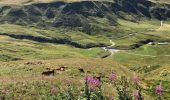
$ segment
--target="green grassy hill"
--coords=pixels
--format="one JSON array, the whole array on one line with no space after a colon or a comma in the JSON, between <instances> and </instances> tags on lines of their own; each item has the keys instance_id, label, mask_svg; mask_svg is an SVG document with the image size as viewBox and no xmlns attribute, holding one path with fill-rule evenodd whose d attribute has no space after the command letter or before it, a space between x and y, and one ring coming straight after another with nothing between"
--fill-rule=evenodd
<instances>
[{"instance_id":1,"label":"green grassy hill","mask_svg":"<svg viewBox=\"0 0 170 100\"><path fill-rule=\"evenodd\" d=\"M152 1L144 0L142 1L126 0L110 2L110 0L94 1L63 0L57 1L49 0L13 0L13 3L9 0L0 0L0 70L0 99L31 99L54 100L51 90L54 87L59 87L62 92L67 90L67 84L72 84L77 90L74 94L75 96L82 95L82 89L84 82L84 77L87 75L102 76L103 84L103 94L107 97L117 97L116 87L112 87L108 79L111 72L116 72L119 80L121 76L126 76L129 81L130 81L133 75L140 75L140 85L142 90L142 94L146 100L155 100L156 98L154 91L155 86L161 82L164 90L163 97L162 95L163 100L170 100L170 70L170 19L170 5L161 0L159 4ZM43 75L43 72L55 70L54 75ZM61 66L66 69L61 70ZM161 27L161 20L163 24Z\"/></svg>"}]
</instances>

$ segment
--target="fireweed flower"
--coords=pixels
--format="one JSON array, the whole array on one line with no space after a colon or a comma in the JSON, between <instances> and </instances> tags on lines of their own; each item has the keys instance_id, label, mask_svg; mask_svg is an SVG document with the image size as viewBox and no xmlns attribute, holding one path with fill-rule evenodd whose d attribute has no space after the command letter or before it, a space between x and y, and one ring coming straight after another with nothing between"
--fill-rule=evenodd
<instances>
[{"instance_id":1,"label":"fireweed flower","mask_svg":"<svg viewBox=\"0 0 170 100\"><path fill-rule=\"evenodd\" d=\"M109 77L109 80L114 81L118 78L117 77L116 73L112 72Z\"/></svg>"},{"instance_id":2,"label":"fireweed flower","mask_svg":"<svg viewBox=\"0 0 170 100\"><path fill-rule=\"evenodd\" d=\"M110 99L108 100L115 100L114 97L110 97Z\"/></svg>"},{"instance_id":3,"label":"fireweed flower","mask_svg":"<svg viewBox=\"0 0 170 100\"><path fill-rule=\"evenodd\" d=\"M92 76L87 76L86 75L85 80L90 90L94 90L98 87L99 87L101 82L100 81L100 80Z\"/></svg>"},{"instance_id":4,"label":"fireweed flower","mask_svg":"<svg viewBox=\"0 0 170 100\"><path fill-rule=\"evenodd\" d=\"M155 92L155 93L159 95L160 96L162 96L163 92L163 88L161 84L157 86L156 85Z\"/></svg>"},{"instance_id":5,"label":"fireweed flower","mask_svg":"<svg viewBox=\"0 0 170 100\"><path fill-rule=\"evenodd\" d=\"M133 92L133 96L135 100L138 100L139 98L139 91L137 90Z\"/></svg>"},{"instance_id":6,"label":"fireweed flower","mask_svg":"<svg viewBox=\"0 0 170 100\"><path fill-rule=\"evenodd\" d=\"M134 75L132 78L133 83L138 84L140 80L139 77L140 76Z\"/></svg>"}]
</instances>

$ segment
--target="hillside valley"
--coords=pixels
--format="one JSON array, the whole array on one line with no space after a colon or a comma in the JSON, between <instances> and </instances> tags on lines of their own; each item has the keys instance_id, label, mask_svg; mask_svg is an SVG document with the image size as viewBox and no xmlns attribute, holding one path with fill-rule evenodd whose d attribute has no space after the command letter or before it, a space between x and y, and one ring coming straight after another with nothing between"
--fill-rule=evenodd
<instances>
[{"instance_id":1,"label":"hillside valley","mask_svg":"<svg viewBox=\"0 0 170 100\"><path fill-rule=\"evenodd\" d=\"M92 96L89 100L109 100L113 97L117 100L125 100L123 99L117 98L120 94L116 91L116 87L111 85L110 81L108 79L110 74L114 72L116 73L118 79L122 79L121 75L126 77L130 86L132 86L128 92L131 94L132 90L136 88L130 81L133 76L136 75L140 77L140 84L139 84L144 100L158 100L154 90L155 86L161 84L164 90L160 100L170 100L170 17L170 0L0 0L0 80L0 99L5 100L17 99L26 100L86 100L85 97L81 99L81 96L84 91L82 88L84 84L84 77L91 75L102 78L102 87L103 99L100 99ZM74 86L70 89L75 92L73 93L69 91L69 86ZM128 100L135 100L135 98L127 99ZM53 94L54 89L56 94Z\"/></svg>"}]
</instances>

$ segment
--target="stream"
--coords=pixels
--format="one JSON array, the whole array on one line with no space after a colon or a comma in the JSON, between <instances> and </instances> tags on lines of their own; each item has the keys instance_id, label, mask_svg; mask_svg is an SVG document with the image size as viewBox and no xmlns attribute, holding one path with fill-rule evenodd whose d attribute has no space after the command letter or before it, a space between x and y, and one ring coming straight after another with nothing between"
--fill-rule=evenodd
<instances>
[{"instance_id":1,"label":"stream","mask_svg":"<svg viewBox=\"0 0 170 100\"><path fill-rule=\"evenodd\" d=\"M108 51L112 54L109 56L111 56L116 53L120 51L120 49L109 48L107 47L111 47L109 46L105 47L102 47L103 50L105 50L105 52ZM110 39L111 46L114 46L116 45L115 42L114 42L111 40Z\"/></svg>"},{"instance_id":2,"label":"stream","mask_svg":"<svg viewBox=\"0 0 170 100\"><path fill-rule=\"evenodd\" d=\"M127 49L117 48L111 48L114 47L116 45L111 39L110 42L112 45L105 47L101 47L105 52L109 51L111 53L110 56L111 56L120 51L124 51ZM144 45L147 45L147 44L150 45L170 45L170 42L149 42L147 43L145 44L145 43L142 45L136 48L134 49L136 49ZM149 55L142 55L145 56L151 56ZM137 55L139 54L134 54ZM129 50L130 50L130 49L129 48ZM169 55L168 54L168 56L169 56Z\"/></svg>"}]
</instances>

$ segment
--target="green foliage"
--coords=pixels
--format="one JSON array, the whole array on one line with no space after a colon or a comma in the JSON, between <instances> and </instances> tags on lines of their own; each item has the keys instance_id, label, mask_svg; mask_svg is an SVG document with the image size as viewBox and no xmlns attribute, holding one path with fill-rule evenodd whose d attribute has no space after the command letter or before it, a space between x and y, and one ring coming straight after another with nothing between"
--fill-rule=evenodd
<instances>
[{"instance_id":1,"label":"green foliage","mask_svg":"<svg viewBox=\"0 0 170 100\"><path fill-rule=\"evenodd\" d=\"M114 86L116 86L116 88L118 95L118 100L132 100L131 91L129 90L130 88L129 87L130 83L129 82L125 76L122 76L120 80L114 83Z\"/></svg>"}]
</instances>

